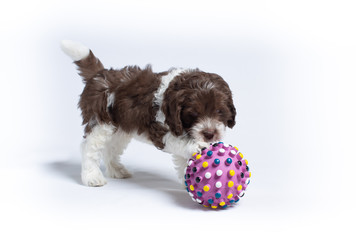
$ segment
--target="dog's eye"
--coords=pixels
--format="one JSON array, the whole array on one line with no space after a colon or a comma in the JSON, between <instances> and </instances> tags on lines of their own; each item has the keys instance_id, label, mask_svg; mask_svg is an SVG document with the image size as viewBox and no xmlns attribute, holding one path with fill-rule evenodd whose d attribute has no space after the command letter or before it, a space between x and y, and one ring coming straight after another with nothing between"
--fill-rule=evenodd
<instances>
[{"instance_id":1,"label":"dog's eye","mask_svg":"<svg viewBox=\"0 0 356 240\"><path fill-rule=\"evenodd\" d=\"M182 121L183 125L185 128L189 128L196 122L199 115L197 112L189 112L191 111L187 112L183 114L182 115Z\"/></svg>"},{"instance_id":2,"label":"dog's eye","mask_svg":"<svg viewBox=\"0 0 356 240\"><path fill-rule=\"evenodd\" d=\"M223 111L219 109L216 111L219 115L223 114Z\"/></svg>"},{"instance_id":3,"label":"dog's eye","mask_svg":"<svg viewBox=\"0 0 356 240\"><path fill-rule=\"evenodd\" d=\"M193 118L197 118L198 117L198 113L196 112L192 112L188 114Z\"/></svg>"}]
</instances>

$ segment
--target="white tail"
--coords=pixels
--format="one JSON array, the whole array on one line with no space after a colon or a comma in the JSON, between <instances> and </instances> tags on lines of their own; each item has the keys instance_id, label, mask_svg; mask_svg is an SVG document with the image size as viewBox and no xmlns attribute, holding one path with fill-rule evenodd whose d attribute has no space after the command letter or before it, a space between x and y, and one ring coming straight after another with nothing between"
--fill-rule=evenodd
<instances>
[{"instance_id":1,"label":"white tail","mask_svg":"<svg viewBox=\"0 0 356 240\"><path fill-rule=\"evenodd\" d=\"M88 56L90 51L89 48L78 42L73 41L69 40L62 40L61 43L61 48L64 52L65 53L73 59L71 60L77 61L81 60L87 57Z\"/></svg>"}]
</instances>

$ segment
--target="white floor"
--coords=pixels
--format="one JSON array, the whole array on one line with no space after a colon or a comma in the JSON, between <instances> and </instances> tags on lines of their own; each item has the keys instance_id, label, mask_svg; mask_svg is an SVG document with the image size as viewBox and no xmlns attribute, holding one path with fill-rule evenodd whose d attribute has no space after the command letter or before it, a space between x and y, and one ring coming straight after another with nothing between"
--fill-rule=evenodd
<instances>
[{"instance_id":1,"label":"white floor","mask_svg":"<svg viewBox=\"0 0 356 240\"><path fill-rule=\"evenodd\" d=\"M330 237L340 237L351 240L353 222L348 219L355 210L353 203L346 197L348 189L343 188L343 171L321 173L313 165L303 162L304 166L295 171L290 168L288 174L278 173L274 167L264 169L259 166L260 159L254 163L253 158L249 160L253 175L251 183L244 198L235 206L222 210L213 210L205 208L192 201L186 191L178 184L173 166L167 154L156 151L150 146L134 142L125 154L124 162L133 174L132 178L121 180L110 179L105 187L91 188L83 186L80 181L80 159L55 159L51 158L31 159L21 165L13 164L1 169L0 178L2 185L1 216L3 223L2 235L7 236L11 239L21 239L28 236L32 236L38 239L46 239L50 236L55 239L72 238L76 237L91 239L102 237L114 238L130 234L141 237L156 236L165 239L167 233L174 237L199 236L211 236L215 238L236 237L246 237L254 239L268 238L287 239ZM145 156L138 156L138 147ZM336 182L327 180L336 175ZM307 179L298 179L298 175ZM271 161L272 157L264 160Z\"/></svg>"},{"instance_id":2,"label":"white floor","mask_svg":"<svg viewBox=\"0 0 356 240\"><path fill-rule=\"evenodd\" d=\"M245 239L356 239L355 229L356 201L355 195L356 77L356 59L355 4L351 1L224 1L177 1L173 3L165 1L118 1L102 0L100 4L89 1L35 1L9 1L3 4L0 11L0 27L2 34L0 41L1 90L0 99L0 143L2 155L0 159L0 239L168 239L172 238ZM83 87L74 65L60 50L59 43L63 39L72 39L88 45L107 67L120 67L131 64L142 66L152 62L154 71L163 71L173 67L198 67L203 70L220 74L230 85L238 113L236 127L229 133L224 141L238 146L247 158L252 172L252 179L245 196L236 206L220 211L203 208L191 200L187 192L179 185L169 156L150 146L135 142L127 149L122 161L133 174L131 179L117 180L109 179L108 184L100 188L84 187L80 181L80 161L79 149L82 133L80 113L77 108L78 97Z\"/></svg>"}]
</instances>

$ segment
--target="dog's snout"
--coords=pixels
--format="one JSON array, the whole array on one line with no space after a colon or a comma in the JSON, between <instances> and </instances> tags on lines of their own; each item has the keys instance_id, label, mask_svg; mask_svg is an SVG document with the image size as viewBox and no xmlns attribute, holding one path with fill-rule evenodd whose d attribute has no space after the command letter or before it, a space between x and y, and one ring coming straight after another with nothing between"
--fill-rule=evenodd
<instances>
[{"instance_id":1,"label":"dog's snout","mask_svg":"<svg viewBox=\"0 0 356 240\"><path fill-rule=\"evenodd\" d=\"M210 140L214 138L215 132L214 130L204 130L203 132L203 136L207 139L205 140Z\"/></svg>"}]
</instances>

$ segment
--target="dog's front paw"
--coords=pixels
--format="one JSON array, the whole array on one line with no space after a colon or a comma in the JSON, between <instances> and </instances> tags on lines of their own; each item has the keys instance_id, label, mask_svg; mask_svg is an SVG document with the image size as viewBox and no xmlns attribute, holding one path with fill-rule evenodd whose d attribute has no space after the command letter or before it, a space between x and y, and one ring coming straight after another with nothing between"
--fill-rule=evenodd
<instances>
[{"instance_id":1,"label":"dog's front paw","mask_svg":"<svg viewBox=\"0 0 356 240\"><path fill-rule=\"evenodd\" d=\"M81 175L83 184L87 186L94 187L99 187L105 185L107 182L105 178L99 169L89 169L91 170L85 169L87 170L82 170L82 174Z\"/></svg>"},{"instance_id":2,"label":"dog's front paw","mask_svg":"<svg viewBox=\"0 0 356 240\"><path fill-rule=\"evenodd\" d=\"M192 156L194 153L201 154L203 148L205 148L209 147L209 143L203 142L196 142L192 144L188 147L188 151L187 156L188 158Z\"/></svg>"}]
</instances>

